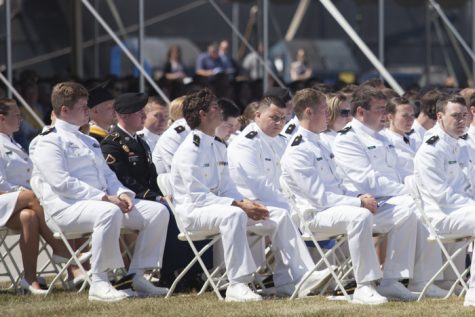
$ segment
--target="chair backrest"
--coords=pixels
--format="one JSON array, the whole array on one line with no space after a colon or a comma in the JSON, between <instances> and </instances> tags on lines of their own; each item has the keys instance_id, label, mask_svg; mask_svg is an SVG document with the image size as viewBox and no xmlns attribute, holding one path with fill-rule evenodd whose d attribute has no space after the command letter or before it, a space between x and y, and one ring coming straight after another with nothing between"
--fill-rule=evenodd
<instances>
[{"instance_id":1,"label":"chair backrest","mask_svg":"<svg viewBox=\"0 0 475 317\"><path fill-rule=\"evenodd\" d=\"M431 236L436 236L435 230L433 227L431 222L427 216L424 209L425 207L424 202L417 183L414 175L406 176L404 183L407 190L409 194L413 199L415 203L418 210L418 215L421 220L428 230Z\"/></svg>"}]
</instances>

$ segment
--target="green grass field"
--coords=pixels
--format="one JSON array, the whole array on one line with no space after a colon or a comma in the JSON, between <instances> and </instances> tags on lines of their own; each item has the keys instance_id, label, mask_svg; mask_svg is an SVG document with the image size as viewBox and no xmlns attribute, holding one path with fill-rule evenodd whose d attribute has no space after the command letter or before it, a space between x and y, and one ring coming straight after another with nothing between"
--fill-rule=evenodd
<instances>
[{"instance_id":1,"label":"green grass field","mask_svg":"<svg viewBox=\"0 0 475 317\"><path fill-rule=\"evenodd\" d=\"M150 316L181 316L185 317L198 316L208 317L221 316L416 316L420 317L425 316L435 317L442 316L475 316L475 308L463 308L463 300L455 297L448 300L425 300L419 303L392 302L384 305L375 307L355 305L341 301L330 301L321 296L317 296L293 301L282 299L271 299L260 302L250 303L228 303L218 300L213 293L207 293L203 296L189 295L176 295L169 299L155 298L132 299L116 303L106 303L88 302L86 293L78 294L58 291L47 297L36 297L29 295L15 295L11 293L0 293L0 316L65 316L69 317L82 316L107 316L116 317L133 316L137 317Z\"/></svg>"}]
</instances>

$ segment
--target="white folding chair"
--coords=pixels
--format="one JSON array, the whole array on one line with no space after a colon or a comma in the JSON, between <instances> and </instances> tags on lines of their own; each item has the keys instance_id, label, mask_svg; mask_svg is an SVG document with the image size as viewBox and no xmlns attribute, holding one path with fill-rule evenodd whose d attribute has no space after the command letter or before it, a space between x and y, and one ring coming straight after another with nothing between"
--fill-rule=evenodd
<instances>
[{"instance_id":1,"label":"white folding chair","mask_svg":"<svg viewBox=\"0 0 475 317\"><path fill-rule=\"evenodd\" d=\"M473 236L462 235L458 234L442 235L438 234L435 229L430 220L425 212L424 202L415 179L414 175L410 175L405 178L405 185L409 193L414 200L419 212L419 215L421 220L429 232L428 241L432 243L436 242L439 246L446 260L437 272L427 283L423 289L418 299L419 302L424 296L427 290L433 283L439 275L443 273L448 266L452 268L457 277L457 279L452 286L445 298L449 298L453 293L458 282L461 284L464 290L460 295L469 290L463 278L469 271L468 267L461 274L452 260L467 248L470 243L474 240ZM453 243L456 242L465 242L450 255L444 244Z\"/></svg>"},{"instance_id":2,"label":"white folding chair","mask_svg":"<svg viewBox=\"0 0 475 317\"><path fill-rule=\"evenodd\" d=\"M35 175L29 180L33 191L44 209L45 219L46 222L53 234L54 238L62 240L71 256L69 260L62 267L57 273L49 287L46 296L51 292L56 282L59 280L63 282L61 278L69 266L74 264L78 266L85 277L85 279L81 287L78 292L83 291L87 285L92 283L89 276L78 258L79 254L90 244L91 236L92 232L63 232L50 213L51 211L44 207L42 192L44 184L42 180L39 176ZM71 239L83 239L86 241L75 251L73 250L68 240Z\"/></svg>"},{"instance_id":3,"label":"white folding chair","mask_svg":"<svg viewBox=\"0 0 475 317\"><path fill-rule=\"evenodd\" d=\"M346 291L342 283L342 279L345 275L340 274L351 262L346 260L344 266L339 266L336 272L333 265L329 262L329 257L332 256L347 239L346 235L326 236L316 233L314 233L309 229L308 222L313 216L316 210L312 209L304 210L299 210L297 206L296 198L283 178L281 176L280 181L281 187L284 194L287 198L292 208L292 217L303 229L303 238L308 241L312 241L321 258L314 267L296 287L295 291L290 298L291 300L296 298L301 287L308 277L323 264L330 270L332 276L341 292L349 302L351 298ZM336 242L335 246L325 252L317 242L325 240L335 240Z\"/></svg>"},{"instance_id":4,"label":"white folding chair","mask_svg":"<svg viewBox=\"0 0 475 317\"><path fill-rule=\"evenodd\" d=\"M0 264L2 265L4 272L0 273L0 276L8 277L11 283L8 289L16 288L15 287L21 275L21 271L12 253L12 252L19 244L19 238L15 237L15 241L10 245L7 241L8 237L17 236L20 234L5 227L0 227Z\"/></svg>"},{"instance_id":5,"label":"white folding chair","mask_svg":"<svg viewBox=\"0 0 475 317\"><path fill-rule=\"evenodd\" d=\"M210 248L221 238L219 230L209 231L188 231L183 224L180 215L176 212L174 204L171 197L172 197L173 191L170 178L171 174L169 173L165 173L158 175L157 180L158 185L167 203L175 218L179 232L178 239L182 241L187 241L194 254L194 258L190 262L175 279L170 288L166 296L166 298L170 297L173 293L177 285L181 280L193 266L197 262L199 263L206 277L205 286L209 284L220 300L224 300L219 291L219 289L213 278L215 274L211 274L204 263L201 257ZM204 241L209 239L210 241L198 251L193 241ZM203 292L203 287L199 294ZM218 267L215 271L217 272Z\"/></svg>"}]
</instances>

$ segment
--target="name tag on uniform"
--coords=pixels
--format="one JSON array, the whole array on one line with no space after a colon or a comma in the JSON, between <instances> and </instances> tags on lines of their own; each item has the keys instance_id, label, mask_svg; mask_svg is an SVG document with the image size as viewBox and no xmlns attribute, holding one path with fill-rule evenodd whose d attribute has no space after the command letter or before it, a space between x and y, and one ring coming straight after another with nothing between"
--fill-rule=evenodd
<instances>
[{"instance_id":1,"label":"name tag on uniform","mask_svg":"<svg viewBox=\"0 0 475 317\"><path fill-rule=\"evenodd\" d=\"M129 162L136 162L140 161L140 157L135 155L133 156L129 156Z\"/></svg>"},{"instance_id":2,"label":"name tag on uniform","mask_svg":"<svg viewBox=\"0 0 475 317\"><path fill-rule=\"evenodd\" d=\"M218 164L218 166L227 166L228 164L228 162L223 161L219 161Z\"/></svg>"},{"instance_id":3,"label":"name tag on uniform","mask_svg":"<svg viewBox=\"0 0 475 317\"><path fill-rule=\"evenodd\" d=\"M387 146L390 148L394 148L394 145L390 144Z\"/></svg>"},{"instance_id":4,"label":"name tag on uniform","mask_svg":"<svg viewBox=\"0 0 475 317\"><path fill-rule=\"evenodd\" d=\"M320 161L324 158L322 157L317 157L316 160L318 161Z\"/></svg>"},{"instance_id":5,"label":"name tag on uniform","mask_svg":"<svg viewBox=\"0 0 475 317\"><path fill-rule=\"evenodd\" d=\"M458 162L456 161L448 161L448 164L451 165L451 164L455 164Z\"/></svg>"},{"instance_id":6,"label":"name tag on uniform","mask_svg":"<svg viewBox=\"0 0 475 317\"><path fill-rule=\"evenodd\" d=\"M207 167L211 166L210 165L209 163L206 163L202 166Z\"/></svg>"},{"instance_id":7,"label":"name tag on uniform","mask_svg":"<svg viewBox=\"0 0 475 317\"><path fill-rule=\"evenodd\" d=\"M98 148L100 147L99 144L95 143L93 143L93 147Z\"/></svg>"},{"instance_id":8,"label":"name tag on uniform","mask_svg":"<svg viewBox=\"0 0 475 317\"><path fill-rule=\"evenodd\" d=\"M12 153L12 151L8 151L4 154L11 155Z\"/></svg>"},{"instance_id":9,"label":"name tag on uniform","mask_svg":"<svg viewBox=\"0 0 475 317\"><path fill-rule=\"evenodd\" d=\"M269 158L265 158L265 161L271 161L271 159Z\"/></svg>"},{"instance_id":10,"label":"name tag on uniform","mask_svg":"<svg viewBox=\"0 0 475 317\"><path fill-rule=\"evenodd\" d=\"M375 149L377 147L375 146L370 146L366 148L370 150L372 149Z\"/></svg>"}]
</instances>

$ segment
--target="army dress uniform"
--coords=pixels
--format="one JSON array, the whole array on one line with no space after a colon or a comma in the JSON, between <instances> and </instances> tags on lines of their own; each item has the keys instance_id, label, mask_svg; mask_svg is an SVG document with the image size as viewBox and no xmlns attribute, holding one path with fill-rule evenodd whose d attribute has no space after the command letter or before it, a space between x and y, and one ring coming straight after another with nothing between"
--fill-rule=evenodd
<instances>
[{"instance_id":1,"label":"army dress uniform","mask_svg":"<svg viewBox=\"0 0 475 317\"><path fill-rule=\"evenodd\" d=\"M152 162L151 152L146 142L141 136L137 135L134 137L130 135L119 126L115 125L110 133L101 143L101 149L104 157L108 165L116 174L119 180L128 188L132 190L136 193L136 198L151 200L159 200L161 195L160 191L157 184L157 173L154 165Z\"/></svg>"},{"instance_id":2,"label":"army dress uniform","mask_svg":"<svg viewBox=\"0 0 475 317\"><path fill-rule=\"evenodd\" d=\"M55 127L36 137L30 148L31 158L34 165L34 175L38 175L43 181L42 194L44 198L44 208L65 232L92 232L92 252L91 267L93 274L124 266L119 246L119 236L121 227L139 231L131 264L129 270L139 270L160 267L161 263L169 215L165 206L159 203L142 200L133 200L134 206L130 212L124 214L117 205L101 200L106 195L117 195L126 194L133 199L135 194L121 184L104 159L99 145L95 139L80 132L79 127L57 118Z\"/></svg>"},{"instance_id":3,"label":"army dress uniform","mask_svg":"<svg viewBox=\"0 0 475 317\"><path fill-rule=\"evenodd\" d=\"M208 230L219 229L221 233L226 267L230 282L249 282L250 274L254 273L257 267L250 250L245 228L249 225L265 228L272 241L273 253L276 257L276 267L274 275L274 282L275 286L286 285L300 279L314 265L304 243L286 211L278 208L268 208L270 214L269 219L257 221L250 219L242 209L231 205L234 200L240 200L244 197L236 188L229 174L226 146L220 141L198 130L193 130L179 148L172 162L172 181L174 185L174 196L177 206L177 211L183 218L184 224L188 230Z\"/></svg>"},{"instance_id":4,"label":"army dress uniform","mask_svg":"<svg viewBox=\"0 0 475 317\"><path fill-rule=\"evenodd\" d=\"M171 163L175 153L180 145L184 140L190 132L190 129L184 118L182 118L177 120L162 134L157 143L155 147L152 151L152 159L155 166L158 174L171 172Z\"/></svg>"},{"instance_id":5,"label":"army dress uniform","mask_svg":"<svg viewBox=\"0 0 475 317\"><path fill-rule=\"evenodd\" d=\"M418 220L416 214L417 210L414 201L407 193L401 176L398 171L399 167L398 158L394 146L386 137L366 126L357 119L353 119L335 138L334 153L339 175L343 178L345 186L354 191L373 195L379 202L377 213L381 214L379 224L381 232L389 232L386 261L394 265L384 265L384 277L393 279L412 278L415 283L428 281L436 271L441 260L439 251L436 245L427 244L428 232Z\"/></svg>"},{"instance_id":6,"label":"army dress uniform","mask_svg":"<svg viewBox=\"0 0 475 317\"><path fill-rule=\"evenodd\" d=\"M311 231L330 235L347 234L350 253L354 268L355 276L357 284L376 280L382 277L372 239L373 222L377 223L370 211L361 207L361 200L357 197L357 193L350 192L343 187L341 181L336 174L336 168L333 155L321 142L321 134L314 133L301 127L290 142L282 158L282 177L296 197L296 201L299 211L311 209L315 211L309 220L309 227ZM304 219L303 215L299 215L300 219Z\"/></svg>"},{"instance_id":7,"label":"army dress uniform","mask_svg":"<svg viewBox=\"0 0 475 317\"><path fill-rule=\"evenodd\" d=\"M280 161L287 145L287 141L285 137L281 135L274 137L267 136L258 126L256 123L250 123L230 144L228 148L228 152L231 176L241 194L250 199L259 201L267 205L283 208L288 210L289 206L280 189L280 178L281 174Z\"/></svg>"},{"instance_id":8,"label":"army dress uniform","mask_svg":"<svg viewBox=\"0 0 475 317\"><path fill-rule=\"evenodd\" d=\"M447 134L444 130L438 126L433 129L433 135L422 144L415 157L415 178L424 202L426 213L438 234L448 234L452 233L474 235L475 229L475 208L474 181L475 173L472 160L469 153L461 150L460 141ZM475 267L472 259L470 285L475 285Z\"/></svg>"}]
</instances>

